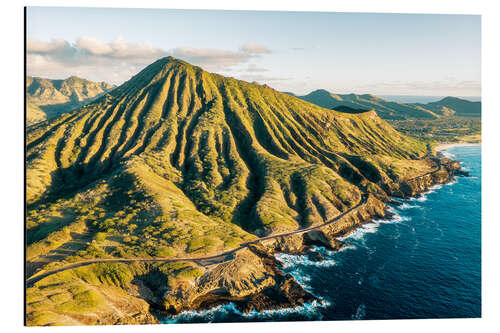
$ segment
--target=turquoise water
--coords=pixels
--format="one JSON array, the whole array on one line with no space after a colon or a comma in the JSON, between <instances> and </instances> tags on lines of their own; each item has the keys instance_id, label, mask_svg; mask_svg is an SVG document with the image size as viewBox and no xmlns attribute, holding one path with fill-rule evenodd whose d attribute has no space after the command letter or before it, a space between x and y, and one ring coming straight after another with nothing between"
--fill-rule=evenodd
<instances>
[{"instance_id":1,"label":"turquoise water","mask_svg":"<svg viewBox=\"0 0 500 333\"><path fill-rule=\"evenodd\" d=\"M464 168L470 171L472 177L459 177L452 183L436 186L420 197L401 201L401 206L391 206L394 216L391 220L377 220L365 225L344 239L350 246L339 252L332 252L320 247L313 249L320 252L326 260L319 262L310 261L308 256L278 255L285 271L293 275L302 286L322 300L299 308L241 314L232 303L202 312L187 312L164 320L165 323L180 322L209 322L319 320L386 319L419 318L467 318L481 317L481 146L450 147L447 151L455 159L461 161Z\"/></svg>"}]
</instances>

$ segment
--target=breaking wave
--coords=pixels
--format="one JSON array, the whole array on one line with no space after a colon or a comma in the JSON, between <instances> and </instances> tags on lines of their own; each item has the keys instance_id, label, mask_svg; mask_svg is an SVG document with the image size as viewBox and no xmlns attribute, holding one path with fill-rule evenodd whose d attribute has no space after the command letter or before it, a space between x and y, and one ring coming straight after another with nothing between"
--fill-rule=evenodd
<instances>
[{"instance_id":1,"label":"breaking wave","mask_svg":"<svg viewBox=\"0 0 500 333\"><path fill-rule=\"evenodd\" d=\"M307 266L326 267L331 267L336 264L334 260L327 259L318 261L311 260L307 255L293 255L280 253L275 256L282 264L284 269L299 265Z\"/></svg>"},{"instance_id":2,"label":"breaking wave","mask_svg":"<svg viewBox=\"0 0 500 333\"><path fill-rule=\"evenodd\" d=\"M302 316L308 319L321 319L321 314L318 310L332 305L329 301L321 299L322 300L316 300L297 307L258 311L254 310L244 313L239 310L233 302L232 302L201 311L185 311L178 314L162 320L162 323L200 322L211 322L218 321L221 319L226 319L226 321L270 320L276 320L277 318L286 319L292 315L300 314Z\"/></svg>"},{"instance_id":3,"label":"breaking wave","mask_svg":"<svg viewBox=\"0 0 500 333\"><path fill-rule=\"evenodd\" d=\"M362 304L358 306L356 312L352 317L353 320L360 320L364 318L366 314L366 305L364 304Z\"/></svg>"},{"instance_id":4,"label":"breaking wave","mask_svg":"<svg viewBox=\"0 0 500 333\"><path fill-rule=\"evenodd\" d=\"M343 241L350 239L358 240L362 238L367 234L371 234L375 233L380 225L390 223L397 223L410 220L405 216L400 215L393 207L389 209L393 215L388 219L375 219L370 222L363 225L358 228L353 232L349 235L337 238L338 240ZM416 207L418 206L413 206Z\"/></svg>"}]
</instances>

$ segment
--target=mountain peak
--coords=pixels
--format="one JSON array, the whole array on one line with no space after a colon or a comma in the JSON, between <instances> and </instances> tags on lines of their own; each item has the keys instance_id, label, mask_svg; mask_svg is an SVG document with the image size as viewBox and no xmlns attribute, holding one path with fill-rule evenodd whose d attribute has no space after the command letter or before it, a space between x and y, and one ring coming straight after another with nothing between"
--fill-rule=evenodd
<instances>
[{"instance_id":1,"label":"mountain peak","mask_svg":"<svg viewBox=\"0 0 500 333\"><path fill-rule=\"evenodd\" d=\"M455 97L449 96L447 96L443 98L436 103L442 102L453 101L462 100L462 99Z\"/></svg>"},{"instance_id":2,"label":"mountain peak","mask_svg":"<svg viewBox=\"0 0 500 333\"><path fill-rule=\"evenodd\" d=\"M188 69L198 71L202 71L202 69L196 66L194 66L185 61L171 56L160 58L146 67L118 88L130 85L131 84L136 87L146 85L154 81L162 79L167 77L171 71L177 72L184 71Z\"/></svg>"},{"instance_id":3,"label":"mountain peak","mask_svg":"<svg viewBox=\"0 0 500 333\"><path fill-rule=\"evenodd\" d=\"M343 99L339 96L328 91L324 89L318 89L316 90L315 90L305 96L303 96L305 100L318 98L327 99L331 99L339 101Z\"/></svg>"},{"instance_id":4,"label":"mountain peak","mask_svg":"<svg viewBox=\"0 0 500 333\"><path fill-rule=\"evenodd\" d=\"M473 103L473 102L466 99L451 96L448 96L434 103L447 103L464 102L468 102Z\"/></svg>"},{"instance_id":5,"label":"mountain peak","mask_svg":"<svg viewBox=\"0 0 500 333\"><path fill-rule=\"evenodd\" d=\"M172 56L165 56L167 57L159 58L159 59L148 66L145 68L155 68L160 70L169 66L173 65L191 67L196 67L183 60L176 58Z\"/></svg>"}]
</instances>

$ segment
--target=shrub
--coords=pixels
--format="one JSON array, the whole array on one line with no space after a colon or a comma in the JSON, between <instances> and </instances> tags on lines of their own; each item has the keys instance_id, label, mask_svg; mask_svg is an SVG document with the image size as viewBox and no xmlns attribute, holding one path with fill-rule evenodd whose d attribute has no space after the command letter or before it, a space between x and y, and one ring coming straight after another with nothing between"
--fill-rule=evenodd
<instances>
[{"instance_id":1,"label":"shrub","mask_svg":"<svg viewBox=\"0 0 500 333\"><path fill-rule=\"evenodd\" d=\"M98 242L103 242L105 239L106 241L107 233L105 232L98 232L95 237L95 240Z\"/></svg>"}]
</instances>

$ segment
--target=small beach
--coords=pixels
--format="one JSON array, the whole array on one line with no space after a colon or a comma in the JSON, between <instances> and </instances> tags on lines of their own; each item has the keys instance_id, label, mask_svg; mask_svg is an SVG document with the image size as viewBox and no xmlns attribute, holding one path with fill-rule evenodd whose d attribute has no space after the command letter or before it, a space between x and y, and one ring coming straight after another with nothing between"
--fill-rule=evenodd
<instances>
[{"instance_id":1,"label":"small beach","mask_svg":"<svg viewBox=\"0 0 500 333\"><path fill-rule=\"evenodd\" d=\"M435 148L436 151L440 151L451 148L455 147L470 146L481 146L481 143L460 142L459 142L455 142L451 143L442 143L438 144Z\"/></svg>"}]
</instances>

